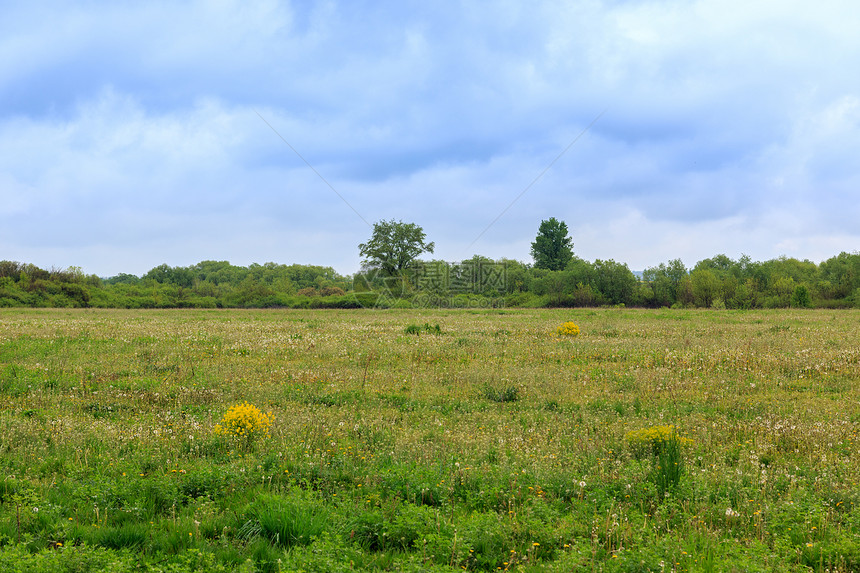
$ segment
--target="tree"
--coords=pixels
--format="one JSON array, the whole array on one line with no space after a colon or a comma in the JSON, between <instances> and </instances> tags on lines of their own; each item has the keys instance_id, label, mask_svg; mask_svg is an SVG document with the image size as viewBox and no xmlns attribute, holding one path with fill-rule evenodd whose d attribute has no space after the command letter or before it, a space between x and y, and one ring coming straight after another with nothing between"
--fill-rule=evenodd
<instances>
[{"instance_id":1,"label":"tree","mask_svg":"<svg viewBox=\"0 0 860 573\"><path fill-rule=\"evenodd\" d=\"M670 306L676 302L678 298L678 289L683 278L687 276L687 271L680 259L673 259L667 264L661 263L658 267L646 268L643 274L643 278L652 290L653 294L653 304L660 306Z\"/></svg>"},{"instance_id":2,"label":"tree","mask_svg":"<svg viewBox=\"0 0 860 573\"><path fill-rule=\"evenodd\" d=\"M399 274L419 255L425 252L433 253L435 246L433 242L425 243L425 233L421 227L413 223L405 223L393 220L387 221L381 221L374 223L372 237L368 242L359 245L360 254L366 258L361 262L366 267L379 269L387 276L394 276Z\"/></svg>"},{"instance_id":3,"label":"tree","mask_svg":"<svg viewBox=\"0 0 860 573\"><path fill-rule=\"evenodd\" d=\"M597 259L593 264L596 288L611 304L629 304L633 302L633 296L637 283L636 277L625 263L618 263L611 259L604 261Z\"/></svg>"},{"instance_id":4,"label":"tree","mask_svg":"<svg viewBox=\"0 0 860 573\"><path fill-rule=\"evenodd\" d=\"M189 288L193 285L194 277L192 270L186 267L171 267L167 264L163 264L150 270L143 278L152 280L162 284L169 284Z\"/></svg>"},{"instance_id":5,"label":"tree","mask_svg":"<svg viewBox=\"0 0 860 573\"><path fill-rule=\"evenodd\" d=\"M572 249L573 245L572 240L568 235L568 229L566 224L553 218L542 221L539 227L538 234L531 246L531 254L535 262L535 267L556 271L563 270L573 257Z\"/></svg>"},{"instance_id":6,"label":"tree","mask_svg":"<svg viewBox=\"0 0 860 573\"><path fill-rule=\"evenodd\" d=\"M842 298L851 296L855 289L860 288L860 252L851 253L843 252L837 256L829 259L821 263L820 268L820 276L821 280L828 281L832 290L832 294L833 298Z\"/></svg>"},{"instance_id":7,"label":"tree","mask_svg":"<svg viewBox=\"0 0 860 573\"><path fill-rule=\"evenodd\" d=\"M709 268L699 268L692 271L689 276L692 283L692 289L695 302L700 307L710 308L720 295L720 281L716 274Z\"/></svg>"}]
</instances>

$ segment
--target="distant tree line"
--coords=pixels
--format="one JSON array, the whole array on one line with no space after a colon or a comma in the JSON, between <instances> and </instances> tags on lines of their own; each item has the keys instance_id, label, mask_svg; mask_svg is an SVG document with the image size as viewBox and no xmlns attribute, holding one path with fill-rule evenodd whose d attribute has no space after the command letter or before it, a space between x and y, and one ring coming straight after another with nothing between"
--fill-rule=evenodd
<instances>
[{"instance_id":1,"label":"distant tree line","mask_svg":"<svg viewBox=\"0 0 860 573\"><path fill-rule=\"evenodd\" d=\"M574 257L562 271L549 271L534 268L519 272L523 283L521 291L540 298L547 306L566 306L623 305L653 308L665 307L684 308L727 308L731 309L824 307L829 308L860 308L860 253L849 254L844 252L817 265L810 261L784 257L762 262L754 262L746 255L735 261L722 254L699 262L690 270L678 259L645 269L638 278L624 265L611 260L588 262Z\"/></svg>"},{"instance_id":2,"label":"distant tree line","mask_svg":"<svg viewBox=\"0 0 860 573\"><path fill-rule=\"evenodd\" d=\"M352 278L340 275L332 268L312 265L252 264L247 267L236 266L224 261L204 261L190 267L172 267L166 264L153 268L141 277L125 273L103 279L93 275L86 276L79 268L43 270L33 265L0 260L0 306L142 308L219 308L310 307L322 300L337 305L335 299L345 297L352 284ZM349 307L349 300L341 304Z\"/></svg>"},{"instance_id":3,"label":"distant tree line","mask_svg":"<svg viewBox=\"0 0 860 573\"><path fill-rule=\"evenodd\" d=\"M572 255L547 258L553 266L567 259L559 270L507 259L495 260L479 256L455 264L437 260L413 261L396 275L366 269L355 276L342 276L329 267L307 265L255 264L243 268L224 261L204 261L188 267L157 266L140 277L124 273L107 279L85 274L79 267L45 270L33 265L0 260L0 307L211 308L353 308L367 306L433 306L461 300L464 306L477 299L507 306L568 307L619 305L643 307L722 308L736 309L805 307L860 308L860 253L842 253L821 263L784 257L757 263L745 255L736 261L722 254L700 261L690 270L678 259L645 270L638 277L625 264L610 260L587 261Z\"/></svg>"}]
</instances>

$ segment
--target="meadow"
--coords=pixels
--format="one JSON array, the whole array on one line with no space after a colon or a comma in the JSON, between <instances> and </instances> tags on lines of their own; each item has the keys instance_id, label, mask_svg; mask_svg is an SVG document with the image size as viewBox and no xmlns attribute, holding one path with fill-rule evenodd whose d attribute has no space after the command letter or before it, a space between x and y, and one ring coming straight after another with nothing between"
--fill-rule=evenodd
<instances>
[{"instance_id":1,"label":"meadow","mask_svg":"<svg viewBox=\"0 0 860 573\"><path fill-rule=\"evenodd\" d=\"M653 310L603 309L347 310L0 310L0 570L5 571L463 571L860 571L860 310ZM578 336L556 330L566 321L578 325Z\"/></svg>"}]
</instances>

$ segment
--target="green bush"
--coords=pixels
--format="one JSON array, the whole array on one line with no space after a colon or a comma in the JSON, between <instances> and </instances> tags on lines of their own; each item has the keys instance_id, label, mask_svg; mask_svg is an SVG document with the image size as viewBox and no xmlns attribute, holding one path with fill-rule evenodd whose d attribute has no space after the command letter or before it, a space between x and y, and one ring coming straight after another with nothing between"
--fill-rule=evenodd
<instances>
[{"instance_id":1,"label":"green bush","mask_svg":"<svg viewBox=\"0 0 860 573\"><path fill-rule=\"evenodd\" d=\"M794 290L791 301L791 306L795 308L807 308L811 306L811 297L808 288L804 285L797 285Z\"/></svg>"}]
</instances>

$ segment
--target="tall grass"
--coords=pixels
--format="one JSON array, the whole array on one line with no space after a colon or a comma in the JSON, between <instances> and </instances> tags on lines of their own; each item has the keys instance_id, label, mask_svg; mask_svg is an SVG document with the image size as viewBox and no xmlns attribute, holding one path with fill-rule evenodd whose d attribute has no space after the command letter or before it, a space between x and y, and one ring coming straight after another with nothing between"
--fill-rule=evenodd
<instances>
[{"instance_id":1,"label":"tall grass","mask_svg":"<svg viewBox=\"0 0 860 573\"><path fill-rule=\"evenodd\" d=\"M136 566L176 570L334 570L376 568L426 570L718 570L860 570L858 430L860 423L860 311L521 310L355 311L120 311L0 310L0 565L16 560L47 572L85 562L91 571ZM214 430L232 406L246 402L271 415L271 425L248 447ZM678 432L643 448L629 434L669 426ZM558 337L556 328L567 321L580 327L577 337Z\"/></svg>"}]
</instances>

